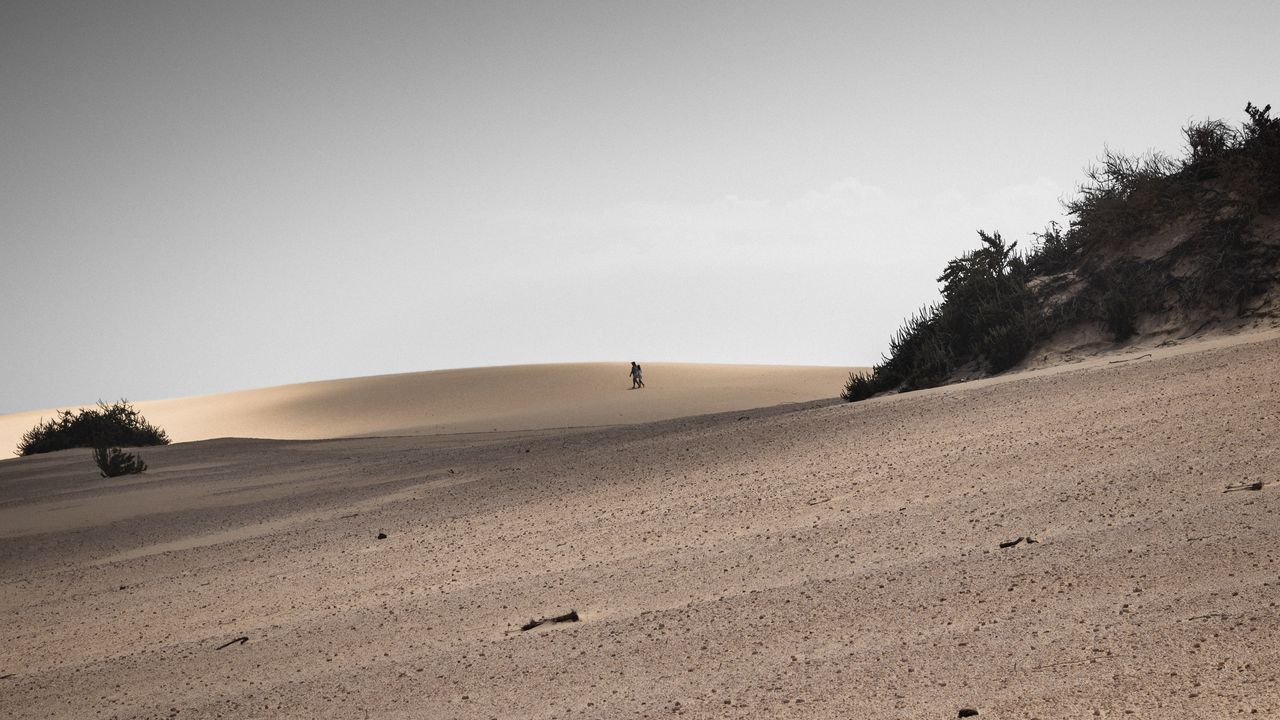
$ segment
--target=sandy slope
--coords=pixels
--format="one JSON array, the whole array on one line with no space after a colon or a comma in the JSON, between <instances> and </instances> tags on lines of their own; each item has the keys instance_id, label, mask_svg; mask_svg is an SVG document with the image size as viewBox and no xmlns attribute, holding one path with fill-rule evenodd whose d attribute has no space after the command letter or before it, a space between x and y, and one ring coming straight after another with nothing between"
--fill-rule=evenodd
<instances>
[{"instance_id":1,"label":"sandy slope","mask_svg":"<svg viewBox=\"0 0 1280 720\"><path fill-rule=\"evenodd\" d=\"M148 474L110 481L96 480L82 452L0 461L0 717L453 718L785 717L954 718L966 706L986 718L1183 718L1280 717L1280 520L1280 360L1280 337L1273 333L1223 343L1175 348L854 404L820 403L585 431L507 435L295 441L220 440L147 449ZM519 632L521 622L573 608L583 620ZM1262 491L1223 493L1228 483L1268 482ZM1001 549L998 543L1028 534L1039 542Z\"/></svg>"},{"instance_id":2,"label":"sandy slope","mask_svg":"<svg viewBox=\"0 0 1280 720\"><path fill-rule=\"evenodd\" d=\"M207 396L135 403L148 420L164 428L176 442L225 437L304 439L364 436L500 431L635 423L837 396L851 368L793 366L645 363L646 389L631 393L628 362L530 365L434 371L307 383ZM22 434L41 419L54 416L53 410L0 415L0 448L14 448Z\"/></svg>"}]
</instances>

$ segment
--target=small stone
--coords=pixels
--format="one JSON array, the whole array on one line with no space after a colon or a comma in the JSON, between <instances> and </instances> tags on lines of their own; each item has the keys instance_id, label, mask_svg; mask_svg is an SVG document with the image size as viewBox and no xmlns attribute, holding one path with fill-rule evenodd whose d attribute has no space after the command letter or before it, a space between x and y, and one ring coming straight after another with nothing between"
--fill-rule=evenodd
<instances>
[{"instance_id":1,"label":"small stone","mask_svg":"<svg viewBox=\"0 0 1280 720\"><path fill-rule=\"evenodd\" d=\"M377 534L377 539L382 540L382 539L386 539L388 537L387 534L381 532Z\"/></svg>"},{"instance_id":2,"label":"small stone","mask_svg":"<svg viewBox=\"0 0 1280 720\"><path fill-rule=\"evenodd\" d=\"M959 718L973 717L979 715L979 713L976 709L968 708L963 708L959 710L958 715Z\"/></svg>"}]
</instances>

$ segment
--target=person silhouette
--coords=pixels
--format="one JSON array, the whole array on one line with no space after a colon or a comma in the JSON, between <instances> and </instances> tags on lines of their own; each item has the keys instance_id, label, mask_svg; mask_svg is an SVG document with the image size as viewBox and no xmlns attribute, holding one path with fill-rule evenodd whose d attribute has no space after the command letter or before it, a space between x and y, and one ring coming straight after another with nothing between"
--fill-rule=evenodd
<instances>
[{"instance_id":1,"label":"person silhouette","mask_svg":"<svg viewBox=\"0 0 1280 720\"><path fill-rule=\"evenodd\" d=\"M644 388L642 369L640 365L633 361L632 360L631 365L630 375L633 382L632 389Z\"/></svg>"}]
</instances>

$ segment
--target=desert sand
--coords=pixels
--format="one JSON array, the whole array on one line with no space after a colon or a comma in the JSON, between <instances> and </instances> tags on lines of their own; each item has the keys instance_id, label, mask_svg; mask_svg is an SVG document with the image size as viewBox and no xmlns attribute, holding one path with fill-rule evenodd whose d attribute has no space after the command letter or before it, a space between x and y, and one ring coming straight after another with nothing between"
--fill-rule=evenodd
<instances>
[{"instance_id":1,"label":"desert sand","mask_svg":"<svg viewBox=\"0 0 1280 720\"><path fill-rule=\"evenodd\" d=\"M612 427L306 441L222 439L142 450L151 468L140 476L100 480L82 450L0 462L0 716L14 718L612 718L641 717L954 718L965 708L984 718L1177 718L1280 717L1279 522L1280 335L1274 331L1128 354L852 404L818 401ZM524 622L572 611L581 619L520 630ZM1262 490L1223 491L1258 481Z\"/></svg>"},{"instance_id":2,"label":"desert sand","mask_svg":"<svg viewBox=\"0 0 1280 720\"><path fill-rule=\"evenodd\" d=\"M345 437L487 432L629 424L829 397L838 394L852 367L644 363L646 389L631 393L628 362L548 364L457 369L313 382L196 397L134 403L148 420L164 428L175 442L231 437L279 439L323 439ZM55 417L55 409L0 415L0 448L14 448L22 434L43 418Z\"/></svg>"}]
</instances>

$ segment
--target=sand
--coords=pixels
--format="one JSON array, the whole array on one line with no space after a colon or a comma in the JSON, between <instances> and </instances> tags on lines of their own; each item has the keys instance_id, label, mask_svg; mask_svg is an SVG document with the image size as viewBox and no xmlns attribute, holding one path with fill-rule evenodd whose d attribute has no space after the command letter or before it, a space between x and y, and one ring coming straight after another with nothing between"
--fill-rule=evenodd
<instances>
[{"instance_id":1,"label":"sand","mask_svg":"<svg viewBox=\"0 0 1280 720\"><path fill-rule=\"evenodd\" d=\"M483 432L629 424L837 396L852 368L809 366L643 363L647 387L632 393L628 362L507 366L434 371L315 382L196 397L134 403L148 420L164 428L175 442L231 437L297 439ZM0 448L14 448L22 434L43 418L55 417L55 409L0 415Z\"/></svg>"},{"instance_id":2,"label":"sand","mask_svg":"<svg viewBox=\"0 0 1280 720\"><path fill-rule=\"evenodd\" d=\"M966 707L986 718L1200 718L1280 716L1280 565L1276 565L1280 502L1280 335L1273 332L1149 351L854 404L820 401L650 423L568 431L302 441L212 440L144 450L152 469L140 476L101 481L81 451L0 462L0 717L353 718L613 718L642 717L953 718ZM581 621L519 630L527 620L572 611ZM1223 492L1229 485L1264 481L1261 491Z\"/></svg>"}]
</instances>

